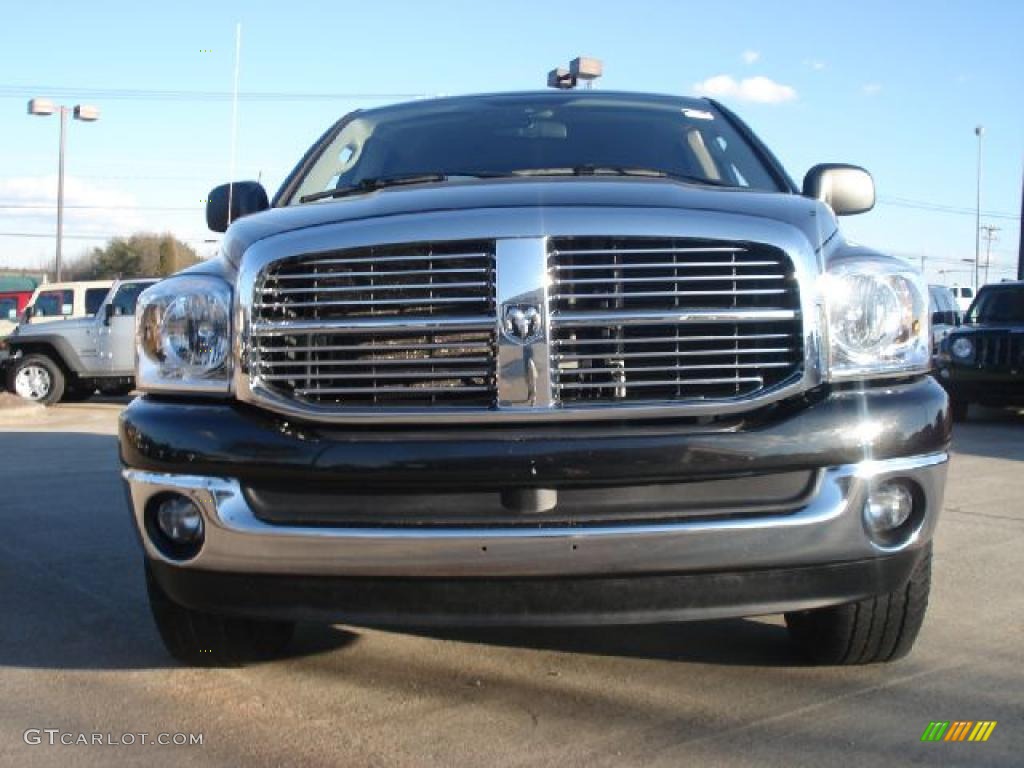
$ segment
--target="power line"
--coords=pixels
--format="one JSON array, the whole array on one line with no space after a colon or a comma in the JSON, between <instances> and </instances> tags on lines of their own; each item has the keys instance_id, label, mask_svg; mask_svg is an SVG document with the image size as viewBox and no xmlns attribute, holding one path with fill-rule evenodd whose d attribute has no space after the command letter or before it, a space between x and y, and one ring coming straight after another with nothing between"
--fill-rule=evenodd
<instances>
[{"instance_id":1,"label":"power line","mask_svg":"<svg viewBox=\"0 0 1024 768\"><path fill-rule=\"evenodd\" d=\"M64 233L63 237L68 239L91 240L108 240L116 238L126 237L125 233L115 234L72 234ZM0 237L35 238L54 238L56 233L12 232L4 232L0 231ZM220 242L214 238L192 237L181 237L174 235L180 240L192 242Z\"/></svg>"},{"instance_id":2,"label":"power line","mask_svg":"<svg viewBox=\"0 0 1024 768\"><path fill-rule=\"evenodd\" d=\"M93 210L129 211L191 211L204 210L202 206L141 206L119 205L71 205L65 204L64 209ZM52 210L56 208L56 204L0 204L0 209L7 210Z\"/></svg>"},{"instance_id":3,"label":"power line","mask_svg":"<svg viewBox=\"0 0 1024 768\"><path fill-rule=\"evenodd\" d=\"M157 90L65 87L46 85L0 85L0 98L22 98L35 96L40 93L71 94L76 98L87 99L153 101L229 101L233 96L231 91L185 90ZM431 94L415 93L320 92L251 91L238 93L239 99L251 101L328 101L347 100L370 101L393 101L432 98Z\"/></svg>"},{"instance_id":4,"label":"power line","mask_svg":"<svg viewBox=\"0 0 1024 768\"><path fill-rule=\"evenodd\" d=\"M880 197L878 199L879 204L908 208L940 213L975 216L976 212L974 208L960 207L922 201L905 198L891 197ZM987 218L1020 221L1021 217L1012 213L1000 211L982 211L982 216Z\"/></svg>"}]
</instances>

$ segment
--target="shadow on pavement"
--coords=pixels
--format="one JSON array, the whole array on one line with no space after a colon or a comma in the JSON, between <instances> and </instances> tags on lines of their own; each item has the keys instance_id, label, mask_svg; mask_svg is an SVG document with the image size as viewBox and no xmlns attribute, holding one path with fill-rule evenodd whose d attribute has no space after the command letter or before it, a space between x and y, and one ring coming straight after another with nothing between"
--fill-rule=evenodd
<instances>
[{"instance_id":1,"label":"shadow on pavement","mask_svg":"<svg viewBox=\"0 0 1024 768\"><path fill-rule=\"evenodd\" d=\"M994 458L1024 461L1024 411L1019 410L986 408L974 405L970 408L968 421L954 424L952 449L955 453Z\"/></svg>"},{"instance_id":2,"label":"shadow on pavement","mask_svg":"<svg viewBox=\"0 0 1024 768\"><path fill-rule=\"evenodd\" d=\"M420 636L458 642L592 655L736 666L802 666L806 663L793 650L784 626L756 620L732 619L726 620L645 625L551 628L417 628L397 631Z\"/></svg>"}]
</instances>

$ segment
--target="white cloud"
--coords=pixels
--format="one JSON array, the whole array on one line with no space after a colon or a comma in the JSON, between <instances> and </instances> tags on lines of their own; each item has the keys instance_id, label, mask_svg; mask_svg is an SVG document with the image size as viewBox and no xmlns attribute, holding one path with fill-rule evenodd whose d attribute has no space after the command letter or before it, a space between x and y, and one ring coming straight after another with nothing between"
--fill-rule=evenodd
<instances>
[{"instance_id":1,"label":"white cloud","mask_svg":"<svg viewBox=\"0 0 1024 768\"><path fill-rule=\"evenodd\" d=\"M723 74L711 77L692 86L696 94L704 96L732 98L742 101L761 103L780 103L795 100L798 94L793 87L778 83L764 76L758 76L737 80L731 76Z\"/></svg>"},{"instance_id":2,"label":"white cloud","mask_svg":"<svg viewBox=\"0 0 1024 768\"><path fill-rule=\"evenodd\" d=\"M139 204L134 196L121 190L96 184L74 176L65 176L64 196L65 210L65 231L85 234L130 232L144 224L137 210L131 210ZM15 222L30 231L44 231L56 218L57 180L55 175L44 176L0 178L0 218L9 230Z\"/></svg>"},{"instance_id":3,"label":"white cloud","mask_svg":"<svg viewBox=\"0 0 1024 768\"><path fill-rule=\"evenodd\" d=\"M744 62L748 64L752 64L759 60L761 55L759 51L751 50L745 50L741 55Z\"/></svg>"},{"instance_id":4,"label":"white cloud","mask_svg":"<svg viewBox=\"0 0 1024 768\"><path fill-rule=\"evenodd\" d=\"M864 95L871 96L878 94L882 89L882 85L878 83L872 82L863 85L861 89Z\"/></svg>"}]
</instances>

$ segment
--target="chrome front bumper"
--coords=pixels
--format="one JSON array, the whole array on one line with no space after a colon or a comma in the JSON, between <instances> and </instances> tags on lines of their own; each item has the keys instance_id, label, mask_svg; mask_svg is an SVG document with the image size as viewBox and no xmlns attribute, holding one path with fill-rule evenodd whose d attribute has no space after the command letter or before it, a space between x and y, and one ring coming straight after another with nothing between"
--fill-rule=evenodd
<instances>
[{"instance_id":1,"label":"chrome front bumper","mask_svg":"<svg viewBox=\"0 0 1024 768\"><path fill-rule=\"evenodd\" d=\"M244 499L239 482L233 479L157 473L128 469L123 472L137 526L148 558L184 569L229 573L343 576L422 577L514 577L718 571L814 565L867 559L917 549L931 540L941 508L948 455L944 452L824 468L816 495L801 509L782 515L656 524L584 527L510 528L343 528L270 525L256 518ZM206 541L196 557L184 562L167 559L148 538L144 521L147 504L156 495L168 492L186 494L200 506L205 518ZM902 477L919 486L924 512L911 536L898 547L882 547L869 537L861 514L871 484Z\"/></svg>"}]
</instances>

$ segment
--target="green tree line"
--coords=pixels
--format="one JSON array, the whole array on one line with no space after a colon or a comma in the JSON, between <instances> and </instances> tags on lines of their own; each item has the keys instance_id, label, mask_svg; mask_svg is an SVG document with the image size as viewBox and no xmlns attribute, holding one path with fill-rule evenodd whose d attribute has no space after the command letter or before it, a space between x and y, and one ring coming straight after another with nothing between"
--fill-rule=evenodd
<instances>
[{"instance_id":1,"label":"green tree line","mask_svg":"<svg viewBox=\"0 0 1024 768\"><path fill-rule=\"evenodd\" d=\"M167 276L202 261L195 250L170 234L137 233L127 237L114 238L102 247L93 248L91 252L65 267L65 280L108 279L134 277Z\"/></svg>"}]
</instances>

